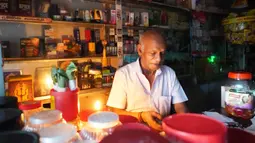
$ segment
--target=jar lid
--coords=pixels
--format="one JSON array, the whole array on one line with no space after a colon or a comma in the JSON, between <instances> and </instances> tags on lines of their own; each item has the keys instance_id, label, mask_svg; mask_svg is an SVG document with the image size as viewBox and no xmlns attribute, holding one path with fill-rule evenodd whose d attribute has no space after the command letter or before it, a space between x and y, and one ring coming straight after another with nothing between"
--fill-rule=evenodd
<instances>
[{"instance_id":1,"label":"jar lid","mask_svg":"<svg viewBox=\"0 0 255 143\"><path fill-rule=\"evenodd\" d=\"M74 138L76 136L77 132L77 131L74 125L63 123L58 123L60 124L55 124L55 125L40 129L38 133L40 137L40 141L44 143L64 143L68 142Z\"/></svg>"},{"instance_id":2,"label":"jar lid","mask_svg":"<svg viewBox=\"0 0 255 143\"><path fill-rule=\"evenodd\" d=\"M248 72L229 72L228 74L228 78L240 80L251 80L252 78L252 74Z\"/></svg>"},{"instance_id":3,"label":"jar lid","mask_svg":"<svg viewBox=\"0 0 255 143\"><path fill-rule=\"evenodd\" d=\"M110 128L116 126L118 123L119 125L119 116L115 113L107 111L99 111L101 112L97 112L92 114L88 117L88 124L93 127L96 128L102 129L103 128Z\"/></svg>"},{"instance_id":4,"label":"jar lid","mask_svg":"<svg viewBox=\"0 0 255 143\"><path fill-rule=\"evenodd\" d=\"M18 101L17 97L13 96L1 96L0 99L0 108L18 108L18 102L16 101Z\"/></svg>"},{"instance_id":5,"label":"jar lid","mask_svg":"<svg viewBox=\"0 0 255 143\"><path fill-rule=\"evenodd\" d=\"M21 102L19 105L19 109L22 110L28 110L35 109L41 107L41 101L23 101L25 102Z\"/></svg>"},{"instance_id":6,"label":"jar lid","mask_svg":"<svg viewBox=\"0 0 255 143\"><path fill-rule=\"evenodd\" d=\"M45 110L47 111L42 111L34 114L29 117L29 122L32 124L45 124L54 123L58 121L62 120L62 112L58 110Z\"/></svg>"}]
</instances>

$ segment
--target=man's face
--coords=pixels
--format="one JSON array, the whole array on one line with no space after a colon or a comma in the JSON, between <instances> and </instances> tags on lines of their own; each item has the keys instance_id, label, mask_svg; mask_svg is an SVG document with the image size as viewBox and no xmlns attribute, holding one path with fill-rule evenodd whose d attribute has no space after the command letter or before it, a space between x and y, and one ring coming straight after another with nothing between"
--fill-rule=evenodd
<instances>
[{"instance_id":1,"label":"man's face","mask_svg":"<svg viewBox=\"0 0 255 143\"><path fill-rule=\"evenodd\" d=\"M146 40L148 41L144 42L144 47L143 49L141 44L140 47L141 49L139 53L141 60L142 65L143 63L144 68L148 70L153 72L160 68L164 60L165 48L166 48L164 44L161 44L153 40Z\"/></svg>"}]
</instances>

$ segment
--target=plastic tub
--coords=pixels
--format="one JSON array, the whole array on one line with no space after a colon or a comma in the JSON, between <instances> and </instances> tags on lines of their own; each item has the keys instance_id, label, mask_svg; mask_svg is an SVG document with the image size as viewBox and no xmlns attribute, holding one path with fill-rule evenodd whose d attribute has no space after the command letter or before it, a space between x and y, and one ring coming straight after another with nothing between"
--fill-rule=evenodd
<instances>
[{"instance_id":1,"label":"plastic tub","mask_svg":"<svg viewBox=\"0 0 255 143\"><path fill-rule=\"evenodd\" d=\"M60 111L56 110L45 110L47 111L43 111L36 113L29 117L29 119L25 126L23 130L28 131L38 132L40 130L44 128L49 127L56 124L62 123L66 123L67 122L63 119L62 114Z\"/></svg>"},{"instance_id":2,"label":"plastic tub","mask_svg":"<svg viewBox=\"0 0 255 143\"><path fill-rule=\"evenodd\" d=\"M17 97L13 96L0 96L0 108L14 108L18 109L18 101Z\"/></svg>"},{"instance_id":3,"label":"plastic tub","mask_svg":"<svg viewBox=\"0 0 255 143\"><path fill-rule=\"evenodd\" d=\"M39 137L36 133L21 131L11 131L13 132L8 132L0 133L0 135L1 143L39 143Z\"/></svg>"},{"instance_id":4,"label":"plastic tub","mask_svg":"<svg viewBox=\"0 0 255 143\"><path fill-rule=\"evenodd\" d=\"M13 131L17 130L21 130L22 129L24 124L21 119L21 117L22 111L18 109L11 108L7 108L5 109L0 109L0 132Z\"/></svg>"},{"instance_id":5,"label":"plastic tub","mask_svg":"<svg viewBox=\"0 0 255 143\"><path fill-rule=\"evenodd\" d=\"M154 132L142 130L127 130L123 131L115 132L114 133L104 138L100 143L171 143L166 139L158 134Z\"/></svg>"},{"instance_id":6,"label":"plastic tub","mask_svg":"<svg viewBox=\"0 0 255 143\"><path fill-rule=\"evenodd\" d=\"M84 140L91 140L99 142L100 141L105 137L111 134L113 134L112 133L116 127L120 125L119 118L117 114L112 112L104 111L100 111L102 112L98 112L91 114L88 118L88 122L85 122L83 128L80 132L81 138Z\"/></svg>"},{"instance_id":7,"label":"plastic tub","mask_svg":"<svg viewBox=\"0 0 255 143\"><path fill-rule=\"evenodd\" d=\"M243 130L235 128L228 128L228 143L254 143L255 141L255 135L252 134Z\"/></svg>"},{"instance_id":8,"label":"plastic tub","mask_svg":"<svg viewBox=\"0 0 255 143\"><path fill-rule=\"evenodd\" d=\"M55 109L56 109L62 112L64 120L65 119L68 123L68 121L72 121L76 119L78 114L79 109L78 98L78 89L74 90L75 91L68 90L64 92L56 92L53 88L51 91L51 96L53 96L54 101L51 101L55 103Z\"/></svg>"},{"instance_id":9,"label":"plastic tub","mask_svg":"<svg viewBox=\"0 0 255 143\"><path fill-rule=\"evenodd\" d=\"M162 124L163 130L166 134L170 141L176 142L193 143L201 142L206 143L224 143L226 142L227 134L227 127L222 123L212 118L210 118L204 115L187 113L188 114L177 114L164 118Z\"/></svg>"},{"instance_id":10,"label":"plastic tub","mask_svg":"<svg viewBox=\"0 0 255 143\"><path fill-rule=\"evenodd\" d=\"M41 111L42 111L42 109L41 102L39 101L24 101L26 102L21 102L19 105L19 109L23 111L24 118L24 122L26 123L31 115L32 115Z\"/></svg>"},{"instance_id":11,"label":"plastic tub","mask_svg":"<svg viewBox=\"0 0 255 143\"><path fill-rule=\"evenodd\" d=\"M139 123L138 119L132 116L126 115L119 115L119 119L122 124L131 123Z\"/></svg>"},{"instance_id":12,"label":"plastic tub","mask_svg":"<svg viewBox=\"0 0 255 143\"><path fill-rule=\"evenodd\" d=\"M81 141L81 139L79 135L75 126L70 124L62 123L58 124L56 124L52 126L45 128L41 129L38 133L40 137L40 142L43 143L75 143L79 141Z\"/></svg>"},{"instance_id":13,"label":"plastic tub","mask_svg":"<svg viewBox=\"0 0 255 143\"><path fill-rule=\"evenodd\" d=\"M143 124L139 123L127 123L122 125L121 125L115 128L114 132L122 131L129 130L138 130L151 131L151 128Z\"/></svg>"}]
</instances>

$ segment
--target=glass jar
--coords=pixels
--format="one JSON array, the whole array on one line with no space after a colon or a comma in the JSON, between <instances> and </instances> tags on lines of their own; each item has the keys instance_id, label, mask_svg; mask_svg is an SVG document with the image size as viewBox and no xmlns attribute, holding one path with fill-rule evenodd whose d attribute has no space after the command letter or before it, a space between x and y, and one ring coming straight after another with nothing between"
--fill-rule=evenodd
<instances>
[{"instance_id":1,"label":"glass jar","mask_svg":"<svg viewBox=\"0 0 255 143\"><path fill-rule=\"evenodd\" d=\"M228 76L229 80L228 81L228 85L226 85L230 88L225 94L225 108L226 112L236 117L240 117L246 119L247 119L251 118L254 114L254 92L252 88L251 90L252 84L252 74L247 72L229 72Z\"/></svg>"},{"instance_id":2,"label":"glass jar","mask_svg":"<svg viewBox=\"0 0 255 143\"><path fill-rule=\"evenodd\" d=\"M52 125L52 126L41 129L38 133L40 137L40 142L43 143L74 143L81 142L81 138L79 134L78 135L77 130L75 126L71 124L61 123L60 124Z\"/></svg>"},{"instance_id":3,"label":"glass jar","mask_svg":"<svg viewBox=\"0 0 255 143\"><path fill-rule=\"evenodd\" d=\"M24 123L26 123L31 115L32 115L41 111L42 111L41 101L23 101L25 102L21 102L19 105L19 109L23 111L23 119Z\"/></svg>"},{"instance_id":4,"label":"glass jar","mask_svg":"<svg viewBox=\"0 0 255 143\"><path fill-rule=\"evenodd\" d=\"M34 114L29 117L28 121L23 129L23 130L28 131L37 132L42 129L56 124L62 123L66 123L62 116L62 112L58 110L46 110Z\"/></svg>"}]
</instances>

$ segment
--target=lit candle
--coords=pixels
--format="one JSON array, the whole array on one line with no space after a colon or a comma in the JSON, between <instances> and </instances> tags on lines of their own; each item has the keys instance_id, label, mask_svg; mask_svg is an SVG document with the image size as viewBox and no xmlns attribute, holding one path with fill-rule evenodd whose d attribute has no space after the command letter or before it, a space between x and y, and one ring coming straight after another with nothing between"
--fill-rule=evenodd
<instances>
[{"instance_id":1,"label":"lit candle","mask_svg":"<svg viewBox=\"0 0 255 143\"><path fill-rule=\"evenodd\" d=\"M98 111L102 109L102 105L100 101L98 99L94 104L94 109Z\"/></svg>"}]
</instances>

